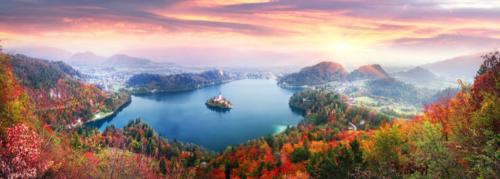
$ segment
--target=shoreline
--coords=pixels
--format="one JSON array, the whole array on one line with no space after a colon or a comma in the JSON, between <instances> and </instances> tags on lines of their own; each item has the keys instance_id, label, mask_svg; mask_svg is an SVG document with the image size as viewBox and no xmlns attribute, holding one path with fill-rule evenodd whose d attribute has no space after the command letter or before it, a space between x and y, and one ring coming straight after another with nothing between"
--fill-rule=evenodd
<instances>
[{"instance_id":1,"label":"shoreline","mask_svg":"<svg viewBox=\"0 0 500 179\"><path fill-rule=\"evenodd\" d=\"M127 100L117 108L110 112L106 113L105 112L103 116L98 116L100 117L95 116L91 119L83 123L90 123L99 121L107 119L114 116L115 115L121 111L131 103L132 99L132 95L129 95ZM93 114L95 115L100 114L102 113L96 113L98 114Z\"/></svg>"},{"instance_id":2,"label":"shoreline","mask_svg":"<svg viewBox=\"0 0 500 179\"><path fill-rule=\"evenodd\" d=\"M140 90L138 91L134 89L129 90L132 94L133 95L141 96L142 95L160 94L163 93L173 93L184 92L193 91L199 89L213 86L220 85L235 81L240 80L238 79L234 80L229 80L223 81L219 83L210 84L206 85L201 85L197 87L191 88L181 89L163 90L146 90L142 91Z\"/></svg>"}]
</instances>

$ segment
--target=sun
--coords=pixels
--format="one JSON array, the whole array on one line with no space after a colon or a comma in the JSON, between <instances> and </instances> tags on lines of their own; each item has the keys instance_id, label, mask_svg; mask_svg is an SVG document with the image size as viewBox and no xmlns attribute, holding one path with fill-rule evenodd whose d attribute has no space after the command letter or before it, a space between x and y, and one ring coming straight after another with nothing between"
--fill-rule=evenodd
<instances>
[{"instance_id":1,"label":"sun","mask_svg":"<svg viewBox=\"0 0 500 179\"><path fill-rule=\"evenodd\" d=\"M333 50L336 52L341 52L348 51L351 47L351 45L347 43L343 42L338 42L340 43L335 43L333 46Z\"/></svg>"}]
</instances>

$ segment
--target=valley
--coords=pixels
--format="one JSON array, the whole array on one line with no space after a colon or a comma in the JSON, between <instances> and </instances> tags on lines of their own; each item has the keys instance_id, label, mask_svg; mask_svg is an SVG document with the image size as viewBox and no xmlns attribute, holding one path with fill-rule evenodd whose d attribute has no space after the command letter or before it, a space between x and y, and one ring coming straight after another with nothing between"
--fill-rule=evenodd
<instances>
[{"instance_id":1,"label":"valley","mask_svg":"<svg viewBox=\"0 0 500 179\"><path fill-rule=\"evenodd\" d=\"M318 177L379 176L395 175L404 176L404 170L393 173L375 173L379 168L388 171L392 166L379 164L399 160L382 156L389 155L420 159L418 155L403 150L419 152L426 150L413 142L421 140L419 132L431 132L440 138L432 139L446 144L444 137L451 136L472 140L458 134L440 130L447 128L462 130L448 124L462 121L449 121L441 115L461 116L463 110L475 110L474 115L495 115L495 101L498 96L491 82L498 76L496 56L492 53L492 58L484 64L473 86L462 87L461 91L450 89L434 91L403 82L390 76L378 65L364 66L349 75L337 65L323 62L299 71L300 75L306 77L307 85L301 77L295 82L296 74L286 75L276 80L250 79L220 71L166 75L140 73L127 79L126 86L108 92L99 86L83 82L89 76L61 62L53 62L20 55L2 55L2 62L5 75L1 79L18 81L20 85L9 85L3 101L24 101L22 109L33 120L41 122L20 122L17 130L29 130L24 124L35 125L43 133L36 140L46 141L50 147L43 150L49 153L64 149L71 162L85 160L81 165L38 153L36 154L51 162L57 162L61 169L50 163L41 163L49 168L44 175L57 176L73 176L73 170L86 170L90 167L99 172L85 175L91 177L109 174L107 170L98 169L98 165L106 165L109 159L127 166L126 170L115 176L133 175L138 176L166 176L196 178L222 178L229 175L244 177L266 177L284 175L302 178L306 176ZM227 113L211 110L204 105L205 100L221 92L236 106ZM482 113L466 103L474 103L470 100L478 100L475 104L491 109L493 113ZM27 120L9 109L7 120ZM421 175L411 162L398 164ZM130 85L141 85L147 92L136 92ZM492 124L476 126L487 130L496 130ZM13 138L14 128L7 128L7 138ZM458 171L444 165L440 170L455 170L451 175L459 175ZM385 146L385 139L397 141L390 146ZM491 140L487 133L476 137ZM454 159L444 158L438 160L453 163ZM282 83L302 85L290 88ZM136 166L124 164L130 162L140 162ZM408 138L418 137L413 140L402 140L401 136ZM491 156L491 152L487 151L481 155ZM405 145L410 145L415 148L404 149ZM468 95L482 95L470 99ZM485 104L480 100L494 100ZM169 89L160 93L153 90ZM459 138L450 138L460 144ZM6 105L16 105L22 103L14 102ZM442 115L443 108L450 111ZM344 171L332 174L332 170ZM429 101L439 99L438 103ZM318 165L329 169L317 168ZM448 103L448 107L439 104ZM108 166L111 170L117 166ZM437 151L442 157L446 155ZM26 92L27 96L19 95ZM484 121L494 123L498 121Z\"/></svg>"},{"instance_id":2,"label":"valley","mask_svg":"<svg viewBox=\"0 0 500 179\"><path fill-rule=\"evenodd\" d=\"M349 0L168 0L148 1L126 0L3 0L0 4L0 179L102 179L380 179L500 179L500 22L500 2L488 0L393 0L389 1Z\"/></svg>"}]
</instances>

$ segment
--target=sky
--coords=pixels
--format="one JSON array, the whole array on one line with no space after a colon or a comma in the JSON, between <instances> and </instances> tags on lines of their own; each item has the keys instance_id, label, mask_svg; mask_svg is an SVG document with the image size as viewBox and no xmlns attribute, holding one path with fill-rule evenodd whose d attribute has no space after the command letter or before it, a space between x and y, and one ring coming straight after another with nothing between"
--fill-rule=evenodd
<instances>
[{"instance_id":1,"label":"sky","mask_svg":"<svg viewBox=\"0 0 500 179\"><path fill-rule=\"evenodd\" d=\"M397 65L417 65L468 54L494 50L500 48L500 1L486 0L408 0L404 1L380 0L287 0L280 1L250 0L162 0L152 1L128 0L65 0L3 0L0 4L0 34L1 44L8 49L44 49L41 53L70 53L89 51L102 56L109 56L120 53L147 58L157 61L171 62L187 65L267 66L278 65L308 65L321 61L336 61L346 66L374 63Z\"/></svg>"}]
</instances>

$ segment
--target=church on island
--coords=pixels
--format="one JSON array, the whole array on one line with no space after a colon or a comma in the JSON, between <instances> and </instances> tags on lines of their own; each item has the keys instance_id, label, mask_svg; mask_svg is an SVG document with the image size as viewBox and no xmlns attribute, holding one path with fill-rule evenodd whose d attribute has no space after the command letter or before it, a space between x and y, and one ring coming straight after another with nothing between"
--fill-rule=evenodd
<instances>
[{"instance_id":1,"label":"church on island","mask_svg":"<svg viewBox=\"0 0 500 179\"><path fill-rule=\"evenodd\" d=\"M222 109L231 109L232 107L232 103L228 100L223 97L221 93L219 93L219 95L208 100L207 99L206 105L210 107Z\"/></svg>"}]
</instances>

